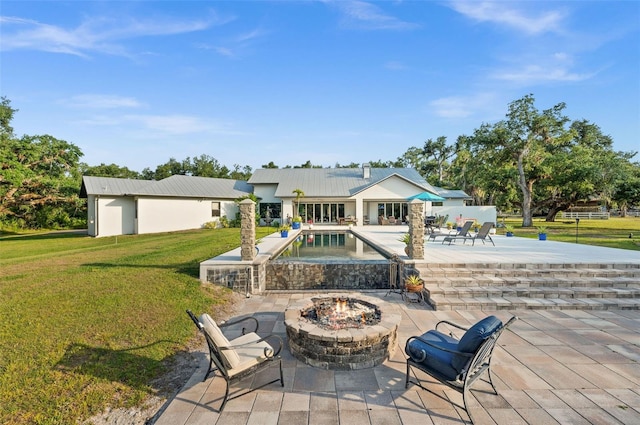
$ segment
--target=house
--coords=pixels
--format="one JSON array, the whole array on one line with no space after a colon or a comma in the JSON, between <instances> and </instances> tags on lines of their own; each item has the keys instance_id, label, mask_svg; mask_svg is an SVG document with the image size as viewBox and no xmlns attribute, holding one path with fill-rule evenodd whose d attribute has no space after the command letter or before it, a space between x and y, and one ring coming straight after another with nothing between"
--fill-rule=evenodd
<instances>
[{"instance_id":1,"label":"house","mask_svg":"<svg viewBox=\"0 0 640 425\"><path fill-rule=\"evenodd\" d=\"M109 236L127 234L137 234L154 233L183 230L203 227L205 223L218 220L224 216L234 218L238 208L233 200L252 193L252 188L244 181L225 179L175 175L159 181L155 181L83 176L80 197L87 199L88 219L88 234L92 236Z\"/></svg>"},{"instance_id":2,"label":"house","mask_svg":"<svg viewBox=\"0 0 640 425\"><path fill-rule=\"evenodd\" d=\"M256 208L260 215L262 224L272 224L275 220L280 222L300 215L306 223L322 224L338 224L347 223L379 225L391 222L402 223L408 214L408 198L422 192L429 192L446 198L442 203L425 203L427 215L448 214L453 222L457 218L472 218L480 222L496 220L495 207L466 207L465 203L470 197L462 191L441 189L430 185L416 170L408 168L373 168L366 164L361 168L293 168L256 170L248 181L175 175L160 181L150 181L84 176L80 196L88 199L88 233L93 236L152 233L200 228L209 222L225 217L234 219L238 208L234 200L252 193L260 200ZM296 193L299 189L304 193L296 206Z\"/></svg>"},{"instance_id":3,"label":"house","mask_svg":"<svg viewBox=\"0 0 640 425\"><path fill-rule=\"evenodd\" d=\"M350 217L356 218L358 224L378 224L378 217L388 218L392 217L402 222L408 214L408 197L424 191L439 195L442 190L430 185L415 169L405 168L371 168L366 164L361 168L303 168L259 169L254 172L248 182L254 189L254 194L260 199L259 212L263 218L268 207L274 217L285 218L300 215L304 222L323 224L339 224L341 218ZM459 191L444 202L449 206L463 206L467 195ZM305 192L298 206L294 206L297 188Z\"/></svg>"}]
</instances>

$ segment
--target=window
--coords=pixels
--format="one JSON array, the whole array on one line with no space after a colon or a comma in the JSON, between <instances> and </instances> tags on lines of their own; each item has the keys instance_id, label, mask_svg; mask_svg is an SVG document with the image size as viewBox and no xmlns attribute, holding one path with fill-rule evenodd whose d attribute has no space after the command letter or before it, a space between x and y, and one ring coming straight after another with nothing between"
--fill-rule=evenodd
<instances>
[{"instance_id":1,"label":"window","mask_svg":"<svg viewBox=\"0 0 640 425\"><path fill-rule=\"evenodd\" d=\"M270 219L281 218L281 203L260 203L259 206L260 217L264 219Z\"/></svg>"},{"instance_id":2,"label":"window","mask_svg":"<svg viewBox=\"0 0 640 425\"><path fill-rule=\"evenodd\" d=\"M211 202L212 217L220 217L220 202Z\"/></svg>"}]
</instances>

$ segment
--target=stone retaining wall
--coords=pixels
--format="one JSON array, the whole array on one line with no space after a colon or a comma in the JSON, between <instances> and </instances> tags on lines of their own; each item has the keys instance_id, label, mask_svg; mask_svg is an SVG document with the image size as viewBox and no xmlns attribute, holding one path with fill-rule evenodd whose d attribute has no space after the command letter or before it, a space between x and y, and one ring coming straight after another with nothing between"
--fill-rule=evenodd
<instances>
[{"instance_id":1,"label":"stone retaining wall","mask_svg":"<svg viewBox=\"0 0 640 425\"><path fill-rule=\"evenodd\" d=\"M293 290L326 289L347 289L351 290L384 289L389 288L390 270L390 264L387 260L382 261L324 262L308 262L297 260L278 260L271 261L266 265L265 286L267 290Z\"/></svg>"}]
</instances>

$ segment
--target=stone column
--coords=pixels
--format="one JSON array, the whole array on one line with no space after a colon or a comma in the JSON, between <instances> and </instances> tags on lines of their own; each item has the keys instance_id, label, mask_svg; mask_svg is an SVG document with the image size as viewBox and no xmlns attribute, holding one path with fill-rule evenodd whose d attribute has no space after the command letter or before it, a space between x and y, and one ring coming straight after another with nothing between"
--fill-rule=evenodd
<instances>
[{"instance_id":1,"label":"stone column","mask_svg":"<svg viewBox=\"0 0 640 425\"><path fill-rule=\"evenodd\" d=\"M246 261L251 261L255 258L256 252L255 246L256 242L255 213L255 203L250 199L246 199L240 202L241 230L241 260Z\"/></svg>"},{"instance_id":2,"label":"stone column","mask_svg":"<svg viewBox=\"0 0 640 425\"><path fill-rule=\"evenodd\" d=\"M424 202L417 199L415 199L409 202L409 233L410 237L409 250L409 257L413 259L424 259Z\"/></svg>"}]
</instances>

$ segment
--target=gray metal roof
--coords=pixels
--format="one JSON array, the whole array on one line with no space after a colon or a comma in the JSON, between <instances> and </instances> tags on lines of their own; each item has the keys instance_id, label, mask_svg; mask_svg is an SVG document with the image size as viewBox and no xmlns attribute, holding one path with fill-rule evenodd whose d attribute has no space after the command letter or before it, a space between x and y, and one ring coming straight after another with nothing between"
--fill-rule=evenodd
<instances>
[{"instance_id":1,"label":"gray metal roof","mask_svg":"<svg viewBox=\"0 0 640 425\"><path fill-rule=\"evenodd\" d=\"M427 191L438 194L437 190L424 179L415 169L405 168L370 168L370 178L364 179L363 168L287 168L283 169L257 169L247 183L255 185L264 184L278 184L275 196L281 198L294 198L293 189L300 189L305 193L305 197L350 197L391 177L396 176L416 185L416 192Z\"/></svg>"},{"instance_id":2,"label":"gray metal roof","mask_svg":"<svg viewBox=\"0 0 640 425\"><path fill-rule=\"evenodd\" d=\"M179 175L175 175L165 179L157 181L111 178L104 177L84 176L80 196L85 198L89 195L120 195L183 197L194 197L232 199L247 195L253 192L252 188L246 181L227 179L199 177Z\"/></svg>"},{"instance_id":3,"label":"gray metal roof","mask_svg":"<svg viewBox=\"0 0 640 425\"><path fill-rule=\"evenodd\" d=\"M472 197L462 190L458 190L444 189L439 187L435 187L435 188L438 192L439 195L445 198L450 199L472 199Z\"/></svg>"}]
</instances>

